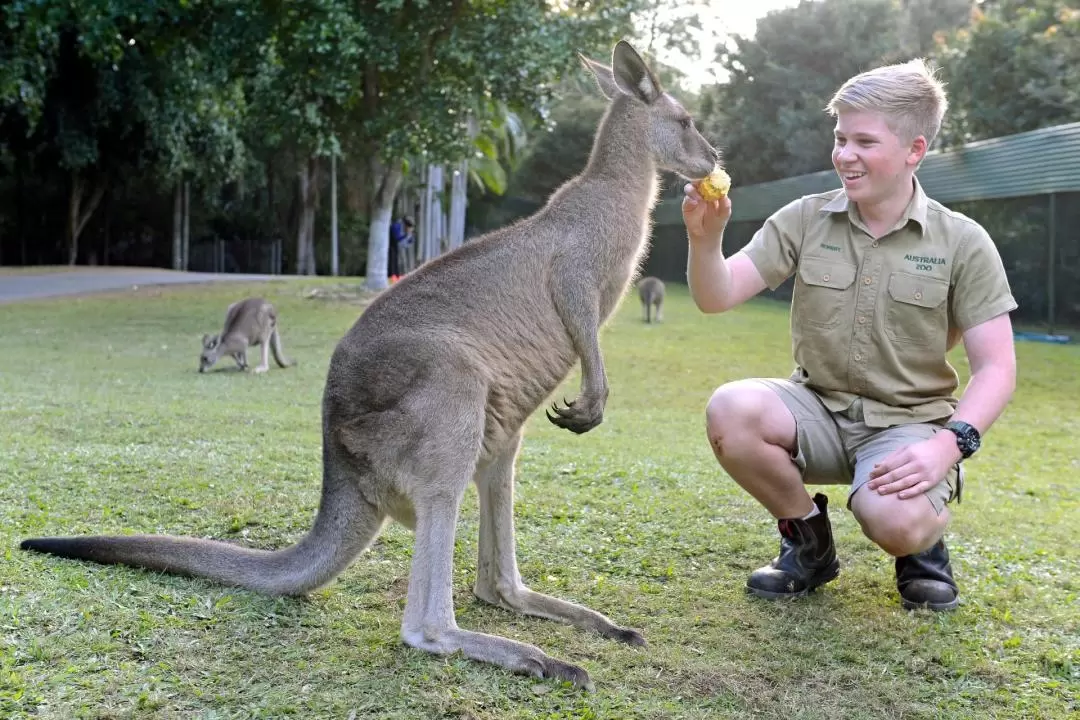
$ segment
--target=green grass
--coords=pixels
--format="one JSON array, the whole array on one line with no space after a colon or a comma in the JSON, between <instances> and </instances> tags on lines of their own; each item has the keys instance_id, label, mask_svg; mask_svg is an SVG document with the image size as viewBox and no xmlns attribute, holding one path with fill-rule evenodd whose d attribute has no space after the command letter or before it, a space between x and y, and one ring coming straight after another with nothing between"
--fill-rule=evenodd
<instances>
[{"instance_id":1,"label":"green grass","mask_svg":"<svg viewBox=\"0 0 1080 720\"><path fill-rule=\"evenodd\" d=\"M644 632L650 646L634 649L555 623L516 615L481 604L469 593L475 570L477 500L470 490L459 521L454 588L459 625L535 643L555 656L586 667L597 687L591 694L462 659L437 657L405 647L398 637L412 543L409 532L395 525L332 585L306 599L275 599L198 580L50 558L16 549L24 536L95 532L160 532L212 536L269 548L297 540L312 520L320 484L320 400L329 353L360 311L357 304L304 297L322 280L295 280L262 286L146 288L126 293L3 306L0 322L0 717L11 718L528 718L1067 718L1080 710L1080 347L1019 344L1020 384L1014 401L969 467L966 493L947 536L963 596L955 614L907 613L899 608L890 559L863 537L842 504L843 487L829 488L842 566L841 577L804 601L776 604L746 597L744 577L776 552L775 524L716 465L704 436L702 407L716 384L744 376L785 376L791 368L786 307L760 300L723 316L702 316L681 287L671 287L664 325L645 326L631 297L602 334L611 392L603 425L581 437L556 429L539 412L530 420L519 465L516 510L520 571L533 588L587 604ZM196 373L199 336L216 330L228 301L258 290L279 306L286 350L301 364L261 376L232 372ZM576 376L557 395L574 396ZM968 368L958 352L954 361L965 379Z\"/></svg>"}]
</instances>

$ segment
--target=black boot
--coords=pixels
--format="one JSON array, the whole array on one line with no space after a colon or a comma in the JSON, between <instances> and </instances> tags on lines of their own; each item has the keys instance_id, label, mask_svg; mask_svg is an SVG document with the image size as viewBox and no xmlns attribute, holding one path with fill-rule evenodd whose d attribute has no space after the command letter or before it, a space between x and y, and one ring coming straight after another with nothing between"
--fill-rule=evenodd
<instances>
[{"instance_id":1,"label":"black boot","mask_svg":"<svg viewBox=\"0 0 1080 720\"><path fill-rule=\"evenodd\" d=\"M813 499L821 513L808 519L784 519L778 521L781 540L779 555L768 565L753 572L746 583L748 592L761 598L774 599L804 596L817 587L837 577L839 570L831 528L827 515L828 497L819 493Z\"/></svg>"},{"instance_id":2,"label":"black boot","mask_svg":"<svg viewBox=\"0 0 1080 720\"><path fill-rule=\"evenodd\" d=\"M936 611L952 610L958 606L958 587L953 578L948 551L943 540L939 540L933 547L920 553L895 558L896 579L903 607L907 609L927 608Z\"/></svg>"}]
</instances>

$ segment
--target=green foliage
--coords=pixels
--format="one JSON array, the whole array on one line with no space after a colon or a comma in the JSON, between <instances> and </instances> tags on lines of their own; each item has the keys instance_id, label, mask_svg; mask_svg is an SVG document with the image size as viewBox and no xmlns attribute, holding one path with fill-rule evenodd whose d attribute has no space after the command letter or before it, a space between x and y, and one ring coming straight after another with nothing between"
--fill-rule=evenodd
<instances>
[{"instance_id":1,"label":"green foliage","mask_svg":"<svg viewBox=\"0 0 1080 720\"><path fill-rule=\"evenodd\" d=\"M710 92L702 107L702 127L721 144L734 181L744 186L828 168L832 120L824 109L833 94L848 77L873 67L910 58L930 45L934 31L960 23L968 4L967 0L930 0L902 4L891 0L821 0L773 12L760 19L753 39L737 36L717 56L730 79Z\"/></svg>"},{"instance_id":2,"label":"green foliage","mask_svg":"<svg viewBox=\"0 0 1080 720\"><path fill-rule=\"evenodd\" d=\"M507 182L501 161L520 151L523 128L546 111L562 73L576 65L576 51L610 46L627 28L636 3L598 2L551 5L530 0L457 0L453 2L355 2L351 0L224 0L77 0L66 3L24 0L0 7L0 121L3 163L40 175L56 191L41 198L43 204L62 202L66 190L48 174L62 168L139 184L145 195L170 192L180 177L192 178L205 199L212 200L229 182L241 183L240 202L259 203L263 188L274 199L276 215L296 220L291 207L296 168L310 156L343 153L393 166L477 157L472 179L501 192ZM32 212L21 215L20 224L48 213ZM364 192L378 186L379 176L370 176Z\"/></svg>"},{"instance_id":3,"label":"green foliage","mask_svg":"<svg viewBox=\"0 0 1080 720\"><path fill-rule=\"evenodd\" d=\"M981 10L974 13L970 26L940 37L936 55L940 59L954 109L947 118L943 135L949 143L955 145L1080 120L1080 6L1073 0L998 0L984 3Z\"/></svg>"}]
</instances>

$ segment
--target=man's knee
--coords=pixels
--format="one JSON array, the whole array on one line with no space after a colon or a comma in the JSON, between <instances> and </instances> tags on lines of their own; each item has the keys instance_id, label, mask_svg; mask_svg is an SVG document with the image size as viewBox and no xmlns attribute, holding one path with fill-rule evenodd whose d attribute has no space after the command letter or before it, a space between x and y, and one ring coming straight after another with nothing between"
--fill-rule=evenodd
<instances>
[{"instance_id":1,"label":"man's knee","mask_svg":"<svg viewBox=\"0 0 1080 720\"><path fill-rule=\"evenodd\" d=\"M735 456L741 453L757 454L762 443L782 447L789 453L794 451L796 440L796 422L794 416L779 395L766 385L752 380L744 380L723 385L714 392L706 406L706 422L709 441L718 459Z\"/></svg>"},{"instance_id":2,"label":"man's knee","mask_svg":"<svg viewBox=\"0 0 1080 720\"><path fill-rule=\"evenodd\" d=\"M706 423L709 440L718 454L725 454L725 446L743 439L748 435L760 435L761 422L768 404L766 394L772 394L767 388L750 386L742 382L736 382L722 385L714 391L706 406Z\"/></svg>"},{"instance_id":3,"label":"man's knee","mask_svg":"<svg viewBox=\"0 0 1080 720\"><path fill-rule=\"evenodd\" d=\"M940 538L948 519L947 510L938 515L927 498L919 497L903 500L895 496L879 496L876 492L863 487L857 492L852 504L852 510L860 524L865 535L889 554L898 557L915 554L929 548ZM864 492L867 497L859 498Z\"/></svg>"}]
</instances>

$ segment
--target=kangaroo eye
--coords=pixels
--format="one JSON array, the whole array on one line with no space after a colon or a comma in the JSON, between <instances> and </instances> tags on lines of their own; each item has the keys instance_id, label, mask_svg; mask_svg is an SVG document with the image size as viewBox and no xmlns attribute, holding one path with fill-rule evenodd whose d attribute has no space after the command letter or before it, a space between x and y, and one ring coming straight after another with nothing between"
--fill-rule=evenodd
<instances>
[{"instance_id":1,"label":"kangaroo eye","mask_svg":"<svg viewBox=\"0 0 1080 720\"><path fill-rule=\"evenodd\" d=\"M689 118L684 118L679 121L682 128L685 129L689 129L692 124L692 120Z\"/></svg>"}]
</instances>

